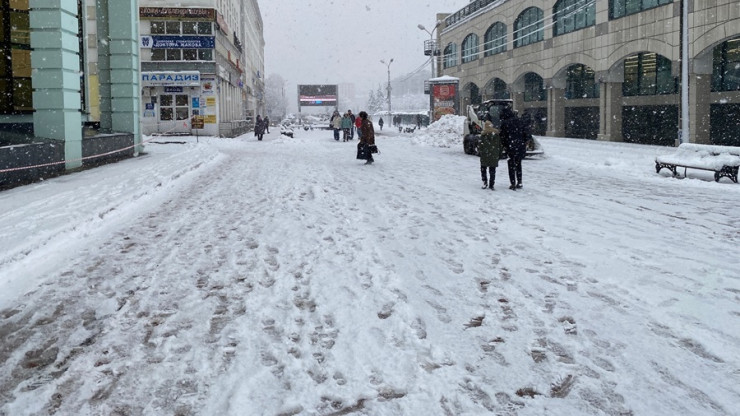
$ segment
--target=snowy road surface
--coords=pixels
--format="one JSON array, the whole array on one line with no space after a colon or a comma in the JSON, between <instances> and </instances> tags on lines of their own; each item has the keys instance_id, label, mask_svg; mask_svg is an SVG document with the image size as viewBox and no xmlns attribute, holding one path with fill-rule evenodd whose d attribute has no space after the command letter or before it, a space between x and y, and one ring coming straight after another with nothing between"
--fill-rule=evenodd
<instances>
[{"instance_id":1,"label":"snowy road surface","mask_svg":"<svg viewBox=\"0 0 740 416\"><path fill-rule=\"evenodd\" d=\"M381 153L372 167L354 159L355 143L334 142L326 131L297 132L295 140L272 134L259 143L250 134L237 139L200 139L200 144L149 144L144 157L0 193L0 415L724 415L737 414L740 391L740 185L712 182L711 174L693 173L685 181L654 174L653 157L672 149L563 139L542 139L548 158L524 162L524 189L510 192L504 163L499 169L496 191L480 190L478 158L462 154L462 145L445 148L426 145L423 130L413 142L408 136L378 136Z\"/></svg>"}]
</instances>

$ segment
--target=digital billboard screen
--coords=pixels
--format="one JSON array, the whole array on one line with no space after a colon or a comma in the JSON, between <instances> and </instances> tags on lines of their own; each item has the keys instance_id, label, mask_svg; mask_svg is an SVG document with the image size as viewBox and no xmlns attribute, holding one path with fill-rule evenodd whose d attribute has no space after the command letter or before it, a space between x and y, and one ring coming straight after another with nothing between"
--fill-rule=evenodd
<instances>
[{"instance_id":1,"label":"digital billboard screen","mask_svg":"<svg viewBox=\"0 0 740 416\"><path fill-rule=\"evenodd\" d=\"M337 107L338 85L298 85L299 103L300 106L330 106Z\"/></svg>"}]
</instances>

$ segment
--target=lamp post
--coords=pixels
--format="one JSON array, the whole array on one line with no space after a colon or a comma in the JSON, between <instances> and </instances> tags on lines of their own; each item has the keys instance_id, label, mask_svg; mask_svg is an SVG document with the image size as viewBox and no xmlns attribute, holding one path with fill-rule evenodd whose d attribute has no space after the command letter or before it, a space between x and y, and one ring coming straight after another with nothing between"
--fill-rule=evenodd
<instances>
[{"instance_id":1,"label":"lamp post","mask_svg":"<svg viewBox=\"0 0 740 416\"><path fill-rule=\"evenodd\" d=\"M424 25L420 24L416 25L419 29L429 33L430 37L430 43L431 51L430 55L431 63L431 78L433 78L437 75L435 73L436 47L436 43L434 40L434 33L439 26L441 22L437 21L434 27L431 31L427 30Z\"/></svg>"},{"instance_id":2,"label":"lamp post","mask_svg":"<svg viewBox=\"0 0 740 416\"><path fill-rule=\"evenodd\" d=\"M392 58L387 62L387 64L385 60L380 60L380 62L386 65L387 65L387 71L388 77L387 90L388 112L388 118L389 116L391 123L392 121L391 108L391 93L390 72L390 67L391 63L395 60Z\"/></svg>"}]
</instances>

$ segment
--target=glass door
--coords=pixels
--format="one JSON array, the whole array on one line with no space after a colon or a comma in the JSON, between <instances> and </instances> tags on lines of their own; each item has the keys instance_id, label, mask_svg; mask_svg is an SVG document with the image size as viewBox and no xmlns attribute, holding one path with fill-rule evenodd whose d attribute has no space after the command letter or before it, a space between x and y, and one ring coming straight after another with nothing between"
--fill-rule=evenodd
<instances>
[{"instance_id":1,"label":"glass door","mask_svg":"<svg viewBox=\"0 0 740 416\"><path fill-rule=\"evenodd\" d=\"M190 99L188 94L165 94L159 95L159 110L160 132L167 133L190 133L190 121L189 117L190 111L189 103Z\"/></svg>"}]
</instances>

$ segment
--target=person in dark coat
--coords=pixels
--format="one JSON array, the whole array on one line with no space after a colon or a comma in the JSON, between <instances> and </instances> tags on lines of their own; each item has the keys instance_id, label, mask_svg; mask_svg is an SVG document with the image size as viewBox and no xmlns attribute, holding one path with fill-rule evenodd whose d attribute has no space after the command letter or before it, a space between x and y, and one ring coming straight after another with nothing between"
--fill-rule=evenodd
<instances>
[{"instance_id":1,"label":"person in dark coat","mask_svg":"<svg viewBox=\"0 0 740 416\"><path fill-rule=\"evenodd\" d=\"M362 121L360 129L361 132L360 139L358 146L369 146L375 144L374 128L371 120L368 119L368 115L365 111L361 111L359 115ZM368 150L367 155L366 164L372 164L374 160L371 153Z\"/></svg>"},{"instance_id":2,"label":"person in dark coat","mask_svg":"<svg viewBox=\"0 0 740 416\"><path fill-rule=\"evenodd\" d=\"M384 123L383 119L381 118L383 117L381 117L378 122L381 132L382 131Z\"/></svg>"},{"instance_id":3,"label":"person in dark coat","mask_svg":"<svg viewBox=\"0 0 740 416\"><path fill-rule=\"evenodd\" d=\"M499 134L499 130L495 129L490 119L485 121L484 125L478 146L478 151L480 159L480 169L482 181L482 190L487 188L494 190L496 170L502 151L502 146ZM490 178L487 177L490 172Z\"/></svg>"},{"instance_id":4,"label":"person in dark coat","mask_svg":"<svg viewBox=\"0 0 740 416\"><path fill-rule=\"evenodd\" d=\"M257 118L255 124L254 131L255 135L258 139L259 142L263 139L264 131L264 122L260 115L257 115Z\"/></svg>"},{"instance_id":5,"label":"person in dark coat","mask_svg":"<svg viewBox=\"0 0 740 416\"><path fill-rule=\"evenodd\" d=\"M529 136L528 129L525 129L522 122L510 108L504 108L501 112L501 118L502 122L501 129L501 139L508 158L507 162L508 166L510 185L509 189L515 190L522 187L522 161L526 154L526 146Z\"/></svg>"},{"instance_id":6,"label":"person in dark coat","mask_svg":"<svg viewBox=\"0 0 740 416\"><path fill-rule=\"evenodd\" d=\"M265 131L268 135L269 133L269 120L268 116L265 116L263 120Z\"/></svg>"}]
</instances>

